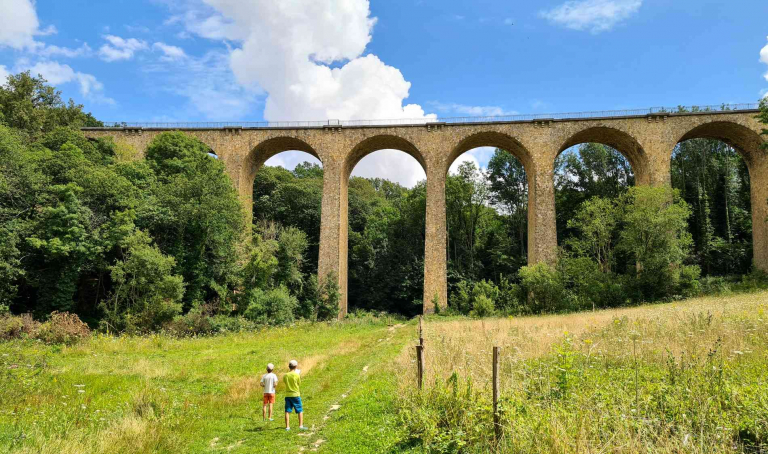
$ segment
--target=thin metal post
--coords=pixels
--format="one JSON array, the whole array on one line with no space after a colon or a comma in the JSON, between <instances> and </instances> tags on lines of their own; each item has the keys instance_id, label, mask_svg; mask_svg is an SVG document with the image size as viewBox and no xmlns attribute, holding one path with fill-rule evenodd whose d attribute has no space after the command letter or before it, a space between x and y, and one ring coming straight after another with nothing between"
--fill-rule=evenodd
<instances>
[{"instance_id":1,"label":"thin metal post","mask_svg":"<svg viewBox=\"0 0 768 454\"><path fill-rule=\"evenodd\" d=\"M499 373L500 347L495 346L493 349L493 416L496 442L501 438L501 428L498 408L499 388Z\"/></svg>"}]
</instances>

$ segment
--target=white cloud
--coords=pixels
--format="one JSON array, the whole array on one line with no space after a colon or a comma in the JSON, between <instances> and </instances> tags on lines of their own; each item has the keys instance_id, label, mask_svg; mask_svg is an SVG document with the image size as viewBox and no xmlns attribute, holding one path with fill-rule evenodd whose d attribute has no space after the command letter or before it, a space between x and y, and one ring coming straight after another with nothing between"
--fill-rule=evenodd
<instances>
[{"instance_id":1,"label":"white cloud","mask_svg":"<svg viewBox=\"0 0 768 454\"><path fill-rule=\"evenodd\" d=\"M7 79L10 75L10 73L4 65L0 65L0 86L2 86L6 84Z\"/></svg>"},{"instance_id":2,"label":"white cloud","mask_svg":"<svg viewBox=\"0 0 768 454\"><path fill-rule=\"evenodd\" d=\"M182 48L176 46L170 45L160 42L155 42L152 49L161 51L164 54L161 58L169 61L182 59L187 57L187 56Z\"/></svg>"},{"instance_id":3,"label":"white cloud","mask_svg":"<svg viewBox=\"0 0 768 454\"><path fill-rule=\"evenodd\" d=\"M767 45L761 49L760 54L760 61L768 65L768 45ZM768 81L768 71L764 76L767 81Z\"/></svg>"},{"instance_id":4,"label":"white cloud","mask_svg":"<svg viewBox=\"0 0 768 454\"><path fill-rule=\"evenodd\" d=\"M45 57L54 57L58 56L70 58L83 57L91 56L93 52L92 48L86 43L84 43L79 47L75 49L53 45L48 46L38 42L36 44L35 53L40 56Z\"/></svg>"},{"instance_id":5,"label":"white cloud","mask_svg":"<svg viewBox=\"0 0 768 454\"><path fill-rule=\"evenodd\" d=\"M0 0L0 48L5 46L17 49L21 49L31 47L35 44L34 36L39 33L39 22L32 0Z\"/></svg>"},{"instance_id":6,"label":"white cloud","mask_svg":"<svg viewBox=\"0 0 768 454\"><path fill-rule=\"evenodd\" d=\"M308 162L320 165L321 163L317 158L305 152L297 151L287 151L274 156L267 160L264 165L269 166L282 167L292 171L299 163Z\"/></svg>"},{"instance_id":7,"label":"white cloud","mask_svg":"<svg viewBox=\"0 0 768 454\"><path fill-rule=\"evenodd\" d=\"M183 24L187 32L207 38L233 41L240 45L231 51L230 66L238 82L246 87L263 89L267 94L263 116L268 120L385 119L426 118L424 110L417 104L404 104L411 86L398 69L387 65L374 54L363 55L369 42L376 19L371 17L368 0L296 0L289 2L276 2L272 0L206 0L207 6L193 0L188 0L179 13L166 21L166 25ZM398 152L389 155L377 153L359 164L354 173L358 174L369 168L375 168L382 172L377 175L411 185L424 176L421 167L407 155Z\"/></svg>"},{"instance_id":8,"label":"white cloud","mask_svg":"<svg viewBox=\"0 0 768 454\"><path fill-rule=\"evenodd\" d=\"M478 169L487 169L488 162L495 152L495 147L478 147L461 154L451 165L448 172L453 175L457 174L459 166L464 162L473 162Z\"/></svg>"},{"instance_id":9,"label":"white cloud","mask_svg":"<svg viewBox=\"0 0 768 454\"><path fill-rule=\"evenodd\" d=\"M104 96L103 92L104 88L103 84L96 79L94 75L74 71L69 65L63 64L53 61L38 62L32 66L18 68L21 70L29 70L34 75L41 75L52 85L56 86L72 82L78 83L81 95L94 102L109 104L115 104L114 100Z\"/></svg>"},{"instance_id":10,"label":"white cloud","mask_svg":"<svg viewBox=\"0 0 768 454\"><path fill-rule=\"evenodd\" d=\"M497 106L472 106L454 103L429 102L429 105L442 112L451 112L457 114L469 116L496 116L515 115L519 112L505 110L501 107Z\"/></svg>"},{"instance_id":11,"label":"white cloud","mask_svg":"<svg viewBox=\"0 0 768 454\"><path fill-rule=\"evenodd\" d=\"M569 1L553 9L540 12L541 16L553 23L574 30L588 30L594 34L612 29L616 24L627 19L638 11L642 4L642 0L582 0L580 1Z\"/></svg>"},{"instance_id":12,"label":"white cloud","mask_svg":"<svg viewBox=\"0 0 768 454\"><path fill-rule=\"evenodd\" d=\"M99 55L103 60L108 62L131 59L137 51L149 49L145 41L132 38L125 39L114 35L105 35L104 38L110 43L102 45L99 51Z\"/></svg>"}]
</instances>

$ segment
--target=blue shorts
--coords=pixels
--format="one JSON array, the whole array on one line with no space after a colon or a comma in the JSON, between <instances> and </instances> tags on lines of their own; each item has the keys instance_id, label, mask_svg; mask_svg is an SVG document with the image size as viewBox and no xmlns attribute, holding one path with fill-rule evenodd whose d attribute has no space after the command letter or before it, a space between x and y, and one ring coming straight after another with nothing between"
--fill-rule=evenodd
<instances>
[{"instance_id":1,"label":"blue shorts","mask_svg":"<svg viewBox=\"0 0 768 454\"><path fill-rule=\"evenodd\" d=\"M285 413L291 413L295 409L296 413L303 413L302 402L301 397L285 397Z\"/></svg>"}]
</instances>

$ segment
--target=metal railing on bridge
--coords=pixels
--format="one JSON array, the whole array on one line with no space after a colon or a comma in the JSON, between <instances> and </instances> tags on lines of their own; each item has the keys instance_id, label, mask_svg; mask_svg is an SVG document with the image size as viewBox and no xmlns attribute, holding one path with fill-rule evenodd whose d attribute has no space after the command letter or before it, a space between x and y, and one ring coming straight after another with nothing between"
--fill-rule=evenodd
<instances>
[{"instance_id":1,"label":"metal railing on bridge","mask_svg":"<svg viewBox=\"0 0 768 454\"><path fill-rule=\"evenodd\" d=\"M643 116L655 114L700 114L720 112L747 111L753 111L759 109L759 103L742 103L701 106L655 107L640 109L590 111L583 112L532 114L519 114L492 116L440 117L433 115L416 119L412 118L367 120L286 121L234 122L103 122L105 128L138 128L183 129L262 128L308 128L419 125L435 123L454 124L489 123L522 122L540 120L565 120Z\"/></svg>"}]
</instances>

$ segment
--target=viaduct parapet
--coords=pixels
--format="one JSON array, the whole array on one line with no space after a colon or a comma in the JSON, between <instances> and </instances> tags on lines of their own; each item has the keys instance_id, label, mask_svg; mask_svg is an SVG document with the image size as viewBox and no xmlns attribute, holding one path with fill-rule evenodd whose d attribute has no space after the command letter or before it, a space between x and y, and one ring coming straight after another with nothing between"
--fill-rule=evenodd
<instances>
[{"instance_id":1,"label":"viaduct parapet","mask_svg":"<svg viewBox=\"0 0 768 454\"><path fill-rule=\"evenodd\" d=\"M754 265L768 272L768 151L763 148L762 126L756 118L757 109L688 113L658 112L634 115L559 119L551 118L517 121L446 122L422 120L415 124L385 125L353 125L334 122L296 126L248 126L158 127L123 126L104 128L83 128L89 138L113 137L115 141L126 143L143 153L156 135L169 130L180 130L205 142L224 164L247 210L251 214L253 185L257 171L271 157L284 151L295 150L307 152L320 160L324 170L319 265L320 278L335 272L342 293L341 314L347 311L348 205L348 184L351 171L364 156L381 149L398 149L414 157L426 172L427 196L424 271L424 313L434 311L433 300L443 307L447 304L446 206L445 195L446 175L451 164L461 153L483 146L502 148L517 157L524 165L528 181L528 263L553 262L557 254L554 182L554 159L566 149L577 144L593 142L611 146L625 155L631 164L639 185L669 185L671 180L670 169L672 152L679 142L696 138L718 139L734 147L744 159L749 169L753 223Z\"/></svg>"}]
</instances>

